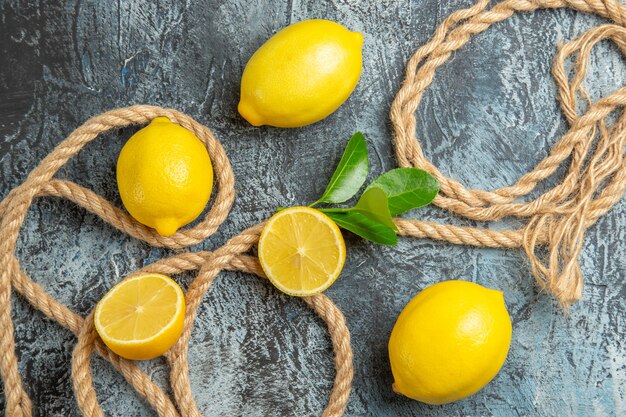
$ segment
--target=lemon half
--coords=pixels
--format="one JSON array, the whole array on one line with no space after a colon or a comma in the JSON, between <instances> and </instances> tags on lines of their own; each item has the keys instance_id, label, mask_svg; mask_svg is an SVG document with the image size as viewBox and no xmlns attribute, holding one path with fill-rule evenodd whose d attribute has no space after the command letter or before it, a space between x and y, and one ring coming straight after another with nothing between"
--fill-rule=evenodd
<instances>
[{"instance_id":1,"label":"lemon half","mask_svg":"<svg viewBox=\"0 0 626 417\"><path fill-rule=\"evenodd\" d=\"M184 295L180 287L170 278L164 275L151 273L133 276L122 281L113 287L97 304L94 315L95 328L103 341L113 352L127 359L140 360L150 359L162 355L175 343L182 333L184 321L185 307Z\"/></svg>"},{"instance_id":2,"label":"lemon half","mask_svg":"<svg viewBox=\"0 0 626 417\"><path fill-rule=\"evenodd\" d=\"M258 247L258 255L261 266L269 279L279 290L290 295L301 296L310 296L320 293L330 286L340 274L345 261L346 251L342 234L338 227L328 216L317 210L306 207L293 207L281 211L270 218L267 222L260 237Z\"/></svg>"}]
</instances>

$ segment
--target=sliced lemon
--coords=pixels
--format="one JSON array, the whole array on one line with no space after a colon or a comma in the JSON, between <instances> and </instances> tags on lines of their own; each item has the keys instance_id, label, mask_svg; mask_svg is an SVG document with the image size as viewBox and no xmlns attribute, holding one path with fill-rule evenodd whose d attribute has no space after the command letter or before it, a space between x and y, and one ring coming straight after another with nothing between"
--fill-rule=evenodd
<instances>
[{"instance_id":1,"label":"sliced lemon","mask_svg":"<svg viewBox=\"0 0 626 417\"><path fill-rule=\"evenodd\" d=\"M126 359L141 360L149 359L162 355L177 341L183 330L185 307L184 295L181 289L171 278L160 274L151 273L132 276L115 285L97 304L94 315L95 327L102 340L113 352Z\"/></svg>"},{"instance_id":2,"label":"sliced lemon","mask_svg":"<svg viewBox=\"0 0 626 417\"><path fill-rule=\"evenodd\" d=\"M290 295L299 296L309 296L317 294L328 288L340 274L344 264L346 251L342 234L338 227L328 216L317 210L306 207L293 207L281 211L269 219L260 236L258 247L258 255L261 266L269 279L279 290Z\"/></svg>"}]
</instances>

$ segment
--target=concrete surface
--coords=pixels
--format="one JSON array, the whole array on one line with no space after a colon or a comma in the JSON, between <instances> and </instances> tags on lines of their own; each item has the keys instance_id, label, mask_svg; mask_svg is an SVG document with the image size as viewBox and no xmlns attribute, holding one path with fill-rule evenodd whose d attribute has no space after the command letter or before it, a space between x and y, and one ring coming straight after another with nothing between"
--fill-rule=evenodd
<instances>
[{"instance_id":1,"label":"concrete surface","mask_svg":"<svg viewBox=\"0 0 626 417\"><path fill-rule=\"evenodd\" d=\"M224 144L236 172L238 195L232 214L217 234L196 249L212 249L248 226L267 218L277 207L311 202L321 193L351 133L361 129L369 140L372 176L394 167L388 111L410 54L431 36L437 22L469 1L329 1L117 1L34 2L9 0L0 1L0 196L19 184L53 147L90 116L118 106L146 103L175 107L213 128ZM520 251L475 249L433 242L402 239L398 247L382 248L347 235L348 257L343 275L327 293L345 312L352 335L356 374L346 416L617 416L626 414L625 303L626 204L623 199L587 236L581 258L585 277L584 299L565 317L550 297L537 291L525 257ZM511 183L540 160L566 127L555 100L555 88L549 72L557 43L571 39L601 20L569 11L542 11L512 18L481 34L441 69L418 111L418 132L426 152L442 170L470 186L493 188ZM267 283L243 274L223 273L201 307L191 343L191 368L195 397L206 416L318 416L326 403L333 376L332 355L324 326L301 301L281 295ZM446 406L430 407L395 395L385 345L399 311L421 288L444 279L465 279L503 290L514 322L513 343L503 370L483 391L468 399ZM285 25L307 18L329 18L365 34L363 74L354 94L340 110L322 122L300 129L252 128L236 113L240 75L249 56L270 36ZM167 254L122 234L67 201L40 199L30 211L19 240L19 255L27 272L50 293L84 315L111 286L130 271ZM70 379L70 357L75 338L15 297L14 312L20 367L39 416L78 416ZM115 162L122 144L136 129L121 129L88 146L62 173L121 205L113 178ZM108 416L154 415L107 363L94 359L97 392ZM604 43L595 51L587 85L595 99L624 84L626 68L615 47ZM464 224L473 224L429 207L408 214L413 217ZM143 364L158 381L167 377L162 361ZM192 278L186 275L177 278L185 285Z\"/></svg>"}]
</instances>

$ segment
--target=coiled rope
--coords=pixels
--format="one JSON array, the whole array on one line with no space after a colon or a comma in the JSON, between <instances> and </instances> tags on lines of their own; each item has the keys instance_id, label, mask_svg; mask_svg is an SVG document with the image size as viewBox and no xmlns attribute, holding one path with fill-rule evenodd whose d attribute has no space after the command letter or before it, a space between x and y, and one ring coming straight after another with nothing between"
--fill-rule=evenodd
<instances>
[{"instance_id":1,"label":"coiled rope","mask_svg":"<svg viewBox=\"0 0 626 417\"><path fill-rule=\"evenodd\" d=\"M582 275L578 259L587 229L620 200L626 187L626 162L623 155L626 142L626 86L591 104L582 85L588 69L591 50L599 41L612 40L626 58L626 7L615 0L510 0L499 3L487 10L489 0L481 0L472 7L454 12L436 29L434 37L415 52L408 62L404 83L395 98L391 110L397 160L400 166L422 168L437 178L441 185L440 194L434 199L434 204L471 220L496 221L509 216L529 219L526 226L519 230L498 231L473 228L463 228L412 220L399 220L401 232L404 236L429 237L454 243L499 248L524 247L538 284L552 293L565 308L582 297ZM453 52L461 48L475 35L518 12L531 12L541 8L557 8L568 7L581 11L597 14L615 23L598 26L560 48L555 58L552 73L556 83L561 107L570 127L568 132L559 139L547 156L513 185L492 191L468 189L458 182L445 176L425 157L415 134L416 124L415 112L426 89L433 80L436 70L448 60ZM519 202L518 198L526 196L568 160L569 168L564 179L553 188L528 202ZM573 77L569 79L564 68L565 60L576 54ZM590 103L583 115L577 114L579 95ZM538 253L538 246L546 246L548 253L544 260ZM610 124L610 116L617 116L617 122Z\"/></svg>"},{"instance_id":2,"label":"coiled rope","mask_svg":"<svg viewBox=\"0 0 626 417\"><path fill-rule=\"evenodd\" d=\"M210 130L186 115L171 109L142 105L108 111L89 120L58 145L31 173L21 185L12 190L0 204L0 264L4 266L0 273L0 365L6 401L6 415L13 417L32 416L32 406L18 372L11 313L11 286L46 316L73 332L78 338L72 357L72 379L77 402L82 413L87 416L103 416L95 391L90 366L91 355L95 351L111 363L153 408L159 416L200 416L191 392L187 352L197 308L218 273L224 270L234 270L264 276L257 259L245 254L258 240L263 224L255 225L229 240L225 245L214 252L181 253L146 266L140 272L152 271L168 274L200 270L186 291L186 314L182 336L166 355L171 369L170 380L174 396L173 400L133 362L119 357L105 347L95 332L92 313L84 319L54 298L25 274L15 256L16 240L27 211L35 197L52 196L65 198L95 214L116 228L151 245L172 248L182 248L202 242L213 234L227 217L234 199L234 177L231 165L221 145ZM132 217L103 198L71 181L54 179L55 173L88 143L106 131L131 125L147 124L157 116L163 116L193 132L206 146L215 168L218 191L213 205L202 221L193 228L181 231L170 237L162 237L153 230L135 221ZM327 324L335 356L336 377L324 415L329 417L342 415L350 392L353 372L350 339L344 316L328 297L321 294L303 299Z\"/></svg>"},{"instance_id":3,"label":"coiled rope","mask_svg":"<svg viewBox=\"0 0 626 417\"><path fill-rule=\"evenodd\" d=\"M452 13L436 30L433 38L415 53L408 63L405 80L392 105L391 114L397 158L400 166L413 166L427 170L441 182L441 192L433 203L464 217L481 221L496 221L508 216L530 218L524 229L501 231L463 227L406 219L395 219L401 235L419 238L429 238L473 246L503 248L524 247L538 283L553 293L562 304L567 305L581 298L582 276L577 259L586 230L619 201L626 187L626 164L623 157L626 140L626 86L589 105L584 115L577 114L578 96L589 99L582 86L588 67L590 51L595 44L605 39L612 40L626 57L626 7L615 0L507 0L487 10L488 1L482 0L472 7ZM172 248L184 248L202 242L214 233L228 215L234 198L234 177L230 163L219 142L209 129L176 110L142 105L108 111L89 120L58 145L30 174L22 184L9 192L0 205L0 371L3 382L7 416L25 417L32 415L32 405L19 375L11 311L11 291L12 287L45 315L77 335L78 340L72 356L72 379L78 404L83 414L90 417L102 416L90 369L90 359L94 351L110 362L160 416L201 416L191 392L187 359L188 345L198 305L220 270L235 270L263 276L257 259L245 254L258 240L263 223L247 229L213 252L184 252L148 265L141 270L171 274L199 270L186 292L187 309L183 335L166 356L171 369L172 399L133 362L119 357L103 346L94 329L92 313L84 319L54 298L26 275L15 255L16 242L21 226L34 198L49 196L65 198L95 214L116 228L151 245ZM442 174L425 157L415 136L415 113L424 91L432 81L436 70L474 35L518 12L531 12L540 8L559 8L564 7L600 15L614 23L597 26L559 49L553 69L561 106L571 128L555 145L548 156L514 185L491 191L471 190ZM157 116L164 116L190 130L206 145L214 165L219 188L212 208L197 226L163 238L98 195L70 181L54 179L56 172L98 135L111 129L147 123ZM342 313L325 295L303 299L327 324L335 355L336 377L323 417L342 416L350 393L353 372L349 333ZM561 183L528 203L519 201L569 159L569 170ZM564 61L574 54L576 58L574 76L569 80L564 68ZM550 254L544 261L536 254L538 246L546 246ZM619 112L617 122L610 124L609 117Z\"/></svg>"}]
</instances>

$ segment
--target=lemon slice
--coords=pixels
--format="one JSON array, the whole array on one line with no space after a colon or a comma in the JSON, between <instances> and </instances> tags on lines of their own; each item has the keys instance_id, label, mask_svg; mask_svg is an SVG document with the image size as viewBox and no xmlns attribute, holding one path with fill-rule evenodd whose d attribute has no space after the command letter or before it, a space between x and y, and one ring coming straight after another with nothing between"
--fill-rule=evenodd
<instances>
[{"instance_id":1,"label":"lemon slice","mask_svg":"<svg viewBox=\"0 0 626 417\"><path fill-rule=\"evenodd\" d=\"M269 219L260 236L258 247L258 255L261 266L269 279L279 290L290 295L299 296L309 296L317 294L328 288L340 274L344 264L346 251L343 237L338 227L328 216L317 210L306 207L293 207L281 211Z\"/></svg>"},{"instance_id":2,"label":"lemon slice","mask_svg":"<svg viewBox=\"0 0 626 417\"><path fill-rule=\"evenodd\" d=\"M95 327L104 343L115 353L127 359L140 360L150 359L161 355L167 351L181 335L183 328L185 305L184 295L180 287L170 278L164 275L151 273L132 276L115 285L97 304L94 315Z\"/></svg>"}]
</instances>

